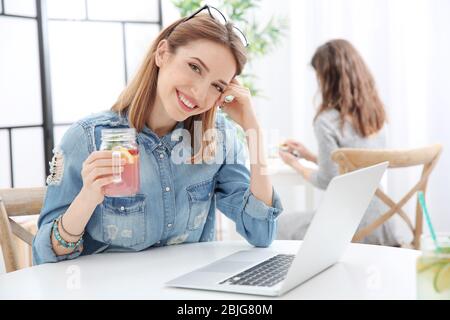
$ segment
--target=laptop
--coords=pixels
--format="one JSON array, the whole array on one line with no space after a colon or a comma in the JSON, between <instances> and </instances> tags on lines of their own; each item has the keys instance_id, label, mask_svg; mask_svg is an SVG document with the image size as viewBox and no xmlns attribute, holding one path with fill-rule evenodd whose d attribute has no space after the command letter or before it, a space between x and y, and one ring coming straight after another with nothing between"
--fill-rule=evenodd
<instances>
[{"instance_id":1,"label":"laptop","mask_svg":"<svg viewBox=\"0 0 450 320\"><path fill-rule=\"evenodd\" d=\"M388 165L388 161L380 164L335 177L330 183L308 229L303 241L295 255L275 252L269 248L255 248L235 253L196 270L183 275L166 283L167 286L175 287L241 293L270 296L280 296L308 280L338 262L354 235Z\"/></svg>"}]
</instances>

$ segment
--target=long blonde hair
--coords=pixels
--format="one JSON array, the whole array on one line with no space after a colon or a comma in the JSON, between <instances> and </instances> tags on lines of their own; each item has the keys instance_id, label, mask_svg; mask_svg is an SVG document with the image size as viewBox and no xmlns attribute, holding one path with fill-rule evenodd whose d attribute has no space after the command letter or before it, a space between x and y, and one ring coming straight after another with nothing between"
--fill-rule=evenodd
<instances>
[{"instance_id":1,"label":"long blonde hair","mask_svg":"<svg viewBox=\"0 0 450 320\"><path fill-rule=\"evenodd\" d=\"M167 40L170 53L176 53L177 49L197 40L209 40L220 44L230 49L236 63L237 69L235 77L241 73L247 61L247 56L244 44L234 32L232 23L222 24L207 14L200 14L189 20L185 18L179 19L163 30L154 41L143 62L134 77L120 95L118 99L111 109L119 114L128 112L128 117L131 124L138 132L141 132L150 114L150 109L156 100L159 69L156 64L155 57L158 45L163 40ZM185 129L189 130L191 137L192 151L194 147L194 121L202 121L202 137L208 129L214 129L216 116L216 108L214 107L204 113L188 118L185 122ZM203 155L203 150L210 150L210 153L214 153L215 139L206 142L201 139L201 144L200 149L195 157Z\"/></svg>"},{"instance_id":2,"label":"long blonde hair","mask_svg":"<svg viewBox=\"0 0 450 320\"><path fill-rule=\"evenodd\" d=\"M362 137L366 137L378 132L384 125L386 121L386 115L383 104L380 99L375 85L375 82L367 66L361 56L351 43L345 40L337 39L328 42L318 48L315 53L312 59L311 64L317 73L319 81L322 97L322 102L316 115L315 120L323 112L330 109L335 109L340 112L341 124L341 129L346 119L350 118L355 131Z\"/></svg>"}]
</instances>

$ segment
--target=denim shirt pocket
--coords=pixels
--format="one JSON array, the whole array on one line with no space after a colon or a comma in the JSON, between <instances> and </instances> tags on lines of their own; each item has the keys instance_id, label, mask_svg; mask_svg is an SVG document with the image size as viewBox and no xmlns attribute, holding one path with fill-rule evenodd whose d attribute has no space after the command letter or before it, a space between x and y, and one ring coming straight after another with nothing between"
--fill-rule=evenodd
<instances>
[{"instance_id":1,"label":"denim shirt pocket","mask_svg":"<svg viewBox=\"0 0 450 320\"><path fill-rule=\"evenodd\" d=\"M145 195L137 195L132 197L105 197L103 204L101 205L102 211L103 240L107 243L110 244L123 247L132 247L140 244L145 241Z\"/></svg>"},{"instance_id":2,"label":"denim shirt pocket","mask_svg":"<svg viewBox=\"0 0 450 320\"><path fill-rule=\"evenodd\" d=\"M189 186L186 190L187 190L189 201L189 211L188 230L192 231L197 229L203 226L205 222L208 215L214 190L214 178L200 183Z\"/></svg>"}]
</instances>

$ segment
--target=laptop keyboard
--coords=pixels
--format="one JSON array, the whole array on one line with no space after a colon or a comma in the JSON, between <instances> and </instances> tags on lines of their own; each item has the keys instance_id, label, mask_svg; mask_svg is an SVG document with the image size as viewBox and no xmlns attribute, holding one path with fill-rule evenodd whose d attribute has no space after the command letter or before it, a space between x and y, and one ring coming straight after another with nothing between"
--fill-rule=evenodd
<instances>
[{"instance_id":1,"label":"laptop keyboard","mask_svg":"<svg viewBox=\"0 0 450 320\"><path fill-rule=\"evenodd\" d=\"M279 254L257 265L231 277L220 283L220 284L237 285L243 285L267 287L273 286L285 279L289 268L295 256L293 255Z\"/></svg>"}]
</instances>

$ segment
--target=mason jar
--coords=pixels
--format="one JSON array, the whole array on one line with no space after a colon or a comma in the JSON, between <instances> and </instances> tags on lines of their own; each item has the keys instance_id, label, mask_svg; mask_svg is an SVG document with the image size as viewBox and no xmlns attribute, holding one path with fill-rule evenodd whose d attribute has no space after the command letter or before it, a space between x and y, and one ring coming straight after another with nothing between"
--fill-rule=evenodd
<instances>
[{"instance_id":1,"label":"mason jar","mask_svg":"<svg viewBox=\"0 0 450 320\"><path fill-rule=\"evenodd\" d=\"M439 248L437 248L435 243L431 236L425 235L421 237L421 254L418 258L416 267L417 273L417 298L423 300L450 300L450 233L445 234L437 234L437 241Z\"/></svg>"},{"instance_id":2,"label":"mason jar","mask_svg":"<svg viewBox=\"0 0 450 320\"><path fill-rule=\"evenodd\" d=\"M112 155L113 169L113 182L105 187L105 195L111 197L127 197L136 195L139 191L140 185L139 152L136 140L136 130L133 128L123 128L119 129L103 129L101 132L101 143L100 150L102 151L106 150L113 151ZM121 160L124 159L123 171L120 170Z\"/></svg>"}]
</instances>

